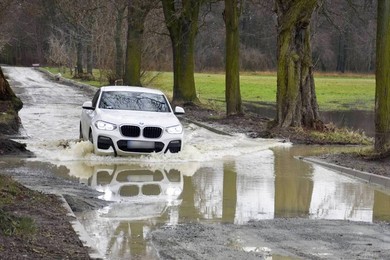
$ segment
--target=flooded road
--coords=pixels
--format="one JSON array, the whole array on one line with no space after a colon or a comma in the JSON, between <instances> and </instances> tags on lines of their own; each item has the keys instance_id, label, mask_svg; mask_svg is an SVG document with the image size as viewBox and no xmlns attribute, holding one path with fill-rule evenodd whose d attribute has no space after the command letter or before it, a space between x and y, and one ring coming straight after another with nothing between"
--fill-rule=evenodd
<instances>
[{"instance_id":1,"label":"flooded road","mask_svg":"<svg viewBox=\"0 0 390 260\"><path fill-rule=\"evenodd\" d=\"M374 111L354 110L332 111L320 111L320 116L322 120L326 123L332 123L338 127L343 128L347 128L359 132L364 132L368 136L372 137L375 136L375 132ZM246 110L263 115L265 117L271 118L275 118L276 114L276 108L268 103L262 102L242 102ZM215 100L221 102L220 100Z\"/></svg>"},{"instance_id":2,"label":"flooded road","mask_svg":"<svg viewBox=\"0 0 390 260\"><path fill-rule=\"evenodd\" d=\"M96 156L92 152L92 145L87 142L77 142L81 104L91 98L93 91L66 86L48 81L37 71L27 68L3 68L15 91L25 104L20 113L27 148L36 154L36 158L24 159L22 166L11 161L7 167L10 171L39 172L37 165L53 165L44 169L55 177L74 181L98 191L100 199L111 202L107 207L75 213L100 252L108 259L153 259L161 257L149 238L155 229L172 227L181 224L192 223L245 225L253 221L292 218L335 221L344 220L360 222L390 221L390 192L323 168L299 160L294 157L356 149L349 147L294 146L273 140L250 139L242 135L226 136L215 133L190 123L185 123L185 146L182 153L124 158ZM295 259L286 253L284 259Z\"/></svg>"}]
</instances>

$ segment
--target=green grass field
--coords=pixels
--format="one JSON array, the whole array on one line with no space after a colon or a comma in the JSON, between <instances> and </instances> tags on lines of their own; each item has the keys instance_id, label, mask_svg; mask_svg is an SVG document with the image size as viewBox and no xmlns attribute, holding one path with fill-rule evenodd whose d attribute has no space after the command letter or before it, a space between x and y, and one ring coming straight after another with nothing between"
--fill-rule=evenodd
<instances>
[{"instance_id":1,"label":"green grass field","mask_svg":"<svg viewBox=\"0 0 390 260\"><path fill-rule=\"evenodd\" d=\"M315 78L317 98L321 111L340 110L373 110L375 103L375 77L372 75L356 75L352 74L344 75L333 75L315 74ZM274 104L276 100L276 73L249 73L243 72L240 77L242 101L261 102ZM200 100L204 103L214 104L218 107L223 108L223 103L214 101L223 101L225 93L225 78L224 74L196 73L195 75L196 89ZM160 89L170 96L172 92L173 80L172 72L148 72L144 79L145 85ZM105 82L97 82L84 82L98 87L109 83ZM58 69L54 68L45 68L54 73L58 73ZM99 78L99 71L94 71L95 78ZM64 77L72 78L70 74L63 74Z\"/></svg>"},{"instance_id":2,"label":"green grass field","mask_svg":"<svg viewBox=\"0 0 390 260\"><path fill-rule=\"evenodd\" d=\"M375 78L372 76L353 75L343 76L335 76L319 75L315 77L317 99L321 110L373 110L375 99ZM242 101L259 101L274 104L276 99L276 75L268 74L251 74L243 73L240 77ZM224 84L225 76L222 74L196 73L195 78L198 97L202 100L224 100ZM151 86L159 88L168 93L171 93L173 82L172 73L162 72L152 81Z\"/></svg>"}]
</instances>

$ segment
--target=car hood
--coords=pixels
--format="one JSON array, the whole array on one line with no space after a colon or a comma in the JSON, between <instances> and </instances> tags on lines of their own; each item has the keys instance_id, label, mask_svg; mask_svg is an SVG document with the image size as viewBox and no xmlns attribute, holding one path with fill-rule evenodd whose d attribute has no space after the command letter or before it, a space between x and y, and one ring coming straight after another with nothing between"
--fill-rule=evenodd
<instances>
[{"instance_id":1,"label":"car hood","mask_svg":"<svg viewBox=\"0 0 390 260\"><path fill-rule=\"evenodd\" d=\"M156 126L167 127L180 124L179 120L177 118L173 113L155 112L134 111L120 110L98 110L97 113L96 120L100 120L104 121L118 125L130 124L131 125L152 126Z\"/></svg>"}]
</instances>

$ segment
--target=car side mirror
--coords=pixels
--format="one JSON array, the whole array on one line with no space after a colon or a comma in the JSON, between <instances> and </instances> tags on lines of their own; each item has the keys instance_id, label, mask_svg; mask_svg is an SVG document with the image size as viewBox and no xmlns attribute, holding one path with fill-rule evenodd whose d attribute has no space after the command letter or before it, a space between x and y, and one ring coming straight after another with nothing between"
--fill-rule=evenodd
<instances>
[{"instance_id":1,"label":"car side mirror","mask_svg":"<svg viewBox=\"0 0 390 260\"><path fill-rule=\"evenodd\" d=\"M83 103L82 108L88 110L95 110L95 107L92 106L92 102L91 101L87 101Z\"/></svg>"},{"instance_id":2,"label":"car side mirror","mask_svg":"<svg viewBox=\"0 0 390 260\"><path fill-rule=\"evenodd\" d=\"M185 110L181 107L180 106L176 106L174 112L175 115L181 115L185 114Z\"/></svg>"}]
</instances>

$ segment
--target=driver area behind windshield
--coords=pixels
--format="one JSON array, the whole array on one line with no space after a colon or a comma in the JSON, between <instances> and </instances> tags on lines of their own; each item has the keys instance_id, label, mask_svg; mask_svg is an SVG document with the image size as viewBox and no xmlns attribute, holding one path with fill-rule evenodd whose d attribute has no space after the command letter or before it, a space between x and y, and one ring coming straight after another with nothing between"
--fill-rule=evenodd
<instances>
[{"instance_id":1,"label":"driver area behind windshield","mask_svg":"<svg viewBox=\"0 0 390 260\"><path fill-rule=\"evenodd\" d=\"M158 94L138 92L120 91L104 91L101 96L99 107L103 109L126 110L140 111L157 112L170 112L168 104L164 96Z\"/></svg>"}]
</instances>

